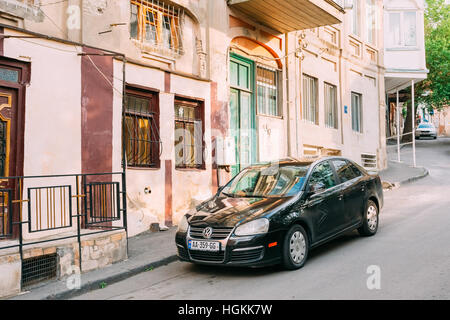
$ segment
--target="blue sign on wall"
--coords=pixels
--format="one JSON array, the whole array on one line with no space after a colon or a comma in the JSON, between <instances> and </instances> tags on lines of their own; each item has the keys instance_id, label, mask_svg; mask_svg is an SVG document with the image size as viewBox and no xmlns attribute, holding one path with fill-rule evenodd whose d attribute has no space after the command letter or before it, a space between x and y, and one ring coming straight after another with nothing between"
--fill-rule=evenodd
<instances>
[{"instance_id":1,"label":"blue sign on wall","mask_svg":"<svg viewBox=\"0 0 450 320\"><path fill-rule=\"evenodd\" d=\"M344 106L344 113L347 114L348 112L348 108L345 104Z\"/></svg>"}]
</instances>

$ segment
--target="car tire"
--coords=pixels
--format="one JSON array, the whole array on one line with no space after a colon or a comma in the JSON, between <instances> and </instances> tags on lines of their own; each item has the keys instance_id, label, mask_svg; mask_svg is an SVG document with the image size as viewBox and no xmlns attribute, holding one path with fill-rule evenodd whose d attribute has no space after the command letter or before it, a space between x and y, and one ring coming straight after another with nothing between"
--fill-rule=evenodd
<instances>
[{"instance_id":1,"label":"car tire","mask_svg":"<svg viewBox=\"0 0 450 320\"><path fill-rule=\"evenodd\" d=\"M309 241L307 233L302 226L298 225L293 225L288 231L285 236L282 253L283 265L286 269L290 270L294 270L303 267L307 259L309 251Z\"/></svg>"},{"instance_id":2,"label":"car tire","mask_svg":"<svg viewBox=\"0 0 450 320\"><path fill-rule=\"evenodd\" d=\"M372 236L376 234L378 228L379 220L379 211L377 206L374 201L370 200L368 200L368 201L365 208L362 227L358 228L358 230L359 234L363 236Z\"/></svg>"}]
</instances>

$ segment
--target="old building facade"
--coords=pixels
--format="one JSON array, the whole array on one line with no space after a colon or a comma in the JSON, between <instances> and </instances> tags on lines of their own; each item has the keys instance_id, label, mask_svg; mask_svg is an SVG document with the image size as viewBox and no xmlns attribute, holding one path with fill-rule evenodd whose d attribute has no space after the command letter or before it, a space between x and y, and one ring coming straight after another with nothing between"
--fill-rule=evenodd
<instances>
[{"instance_id":1,"label":"old building facade","mask_svg":"<svg viewBox=\"0 0 450 320\"><path fill-rule=\"evenodd\" d=\"M126 208L126 218L117 214L109 226L124 226L129 237L147 230L153 222L169 226L177 223L182 215L200 201L209 197L239 170L252 163L290 157L315 157L338 154L348 157L373 170L386 167L384 32L382 1L355 0L352 6L343 1L175 0L100 0L34 1L0 0L0 78L0 95L11 114L1 113L2 121L13 124L14 131L4 139L11 152L5 154L2 165L11 169L5 176L48 176L66 174L106 174L91 183L93 189L99 184L119 184L117 213ZM42 223L32 206L33 199L21 193L50 185L78 187L68 178L61 177L62 181L52 183L51 178L23 181L16 206L29 213L29 225L41 227ZM22 239L40 239L44 235L30 232L23 227ZM45 237L50 237L61 232L55 228L42 228ZM113 195L110 188L110 195L102 199L103 211L113 212L113 208L103 203ZM74 232L77 224L66 225L63 217L56 221ZM93 198L93 194L73 191L73 195ZM77 197L66 200L75 208ZM113 175L123 173L124 181ZM44 224L50 225L49 218L44 218Z\"/></svg>"}]
</instances>

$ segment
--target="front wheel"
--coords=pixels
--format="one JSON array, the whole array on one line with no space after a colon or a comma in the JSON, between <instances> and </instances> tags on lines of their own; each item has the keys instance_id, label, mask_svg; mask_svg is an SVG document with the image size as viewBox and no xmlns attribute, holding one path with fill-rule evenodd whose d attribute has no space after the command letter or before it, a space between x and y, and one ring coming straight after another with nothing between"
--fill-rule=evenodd
<instances>
[{"instance_id":1,"label":"front wheel","mask_svg":"<svg viewBox=\"0 0 450 320\"><path fill-rule=\"evenodd\" d=\"M293 225L286 234L283 247L283 264L286 269L293 270L301 268L306 262L309 250L309 243L307 234L303 227L299 225Z\"/></svg>"},{"instance_id":2,"label":"front wheel","mask_svg":"<svg viewBox=\"0 0 450 320\"><path fill-rule=\"evenodd\" d=\"M358 232L363 236L371 236L375 234L376 234L378 228L379 216L378 208L376 204L372 200L368 200L364 215L363 225L359 229L358 227Z\"/></svg>"}]
</instances>

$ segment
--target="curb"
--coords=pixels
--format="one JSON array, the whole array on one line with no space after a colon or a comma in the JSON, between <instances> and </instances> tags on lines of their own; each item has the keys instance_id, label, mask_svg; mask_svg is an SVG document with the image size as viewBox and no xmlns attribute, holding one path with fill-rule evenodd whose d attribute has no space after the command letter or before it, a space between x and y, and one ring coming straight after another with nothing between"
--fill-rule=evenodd
<instances>
[{"instance_id":1,"label":"curb","mask_svg":"<svg viewBox=\"0 0 450 320\"><path fill-rule=\"evenodd\" d=\"M423 178L429 175L429 171L426 168L422 167L423 173L421 174L410 178L396 183L399 186L411 183L418 180Z\"/></svg>"},{"instance_id":2,"label":"curb","mask_svg":"<svg viewBox=\"0 0 450 320\"><path fill-rule=\"evenodd\" d=\"M429 171L424 167L420 167L423 171L423 173L419 175L415 176L412 177L399 182L396 182L392 183L388 181L383 181L381 182L386 182L393 186L394 187L388 188L383 188L383 191L388 191L393 189L393 188L397 188L403 185L405 185L414 182L423 178L424 178L429 175Z\"/></svg>"},{"instance_id":3,"label":"curb","mask_svg":"<svg viewBox=\"0 0 450 320\"><path fill-rule=\"evenodd\" d=\"M167 265L178 260L177 255L171 255L171 256L152 262L142 266L139 266L129 270L124 270L124 272L119 273L115 275L100 279L88 282L81 286L81 288L76 290L69 290L59 293L49 295L41 300L63 300L78 296L91 291L94 290L100 289L100 284L105 283L108 285L113 284L126 279L135 275L148 271L148 267L156 268L162 266Z\"/></svg>"}]
</instances>

